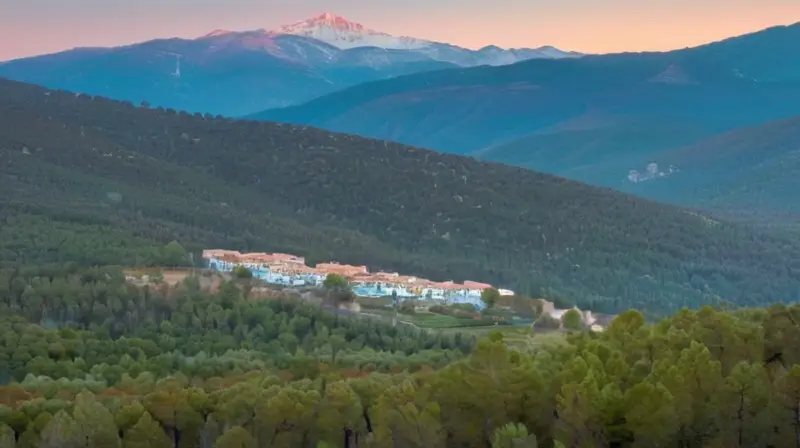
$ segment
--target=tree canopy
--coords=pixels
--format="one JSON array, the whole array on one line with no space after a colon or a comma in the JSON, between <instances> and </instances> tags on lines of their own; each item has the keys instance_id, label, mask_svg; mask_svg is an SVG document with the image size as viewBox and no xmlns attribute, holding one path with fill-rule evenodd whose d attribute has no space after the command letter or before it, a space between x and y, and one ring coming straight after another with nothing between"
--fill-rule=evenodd
<instances>
[{"instance_id":1,"label":"tree canopy","mask_svg":"<svg viewBox=\"0 0 800 448\"><path fill-rule=\"evenodd\" d=\"M563 327L570 330L579 330L583 325L583 318L581 314L577 309L571 309L566 311L562 317Z\"/></svg>"},{"instance_id":2,"label":"tree canopy","mask_svg":"<svg viewBox=\"0 0 800 448\"><path fill-rule=\"evenodd\" d=\"M481 300L487 308L493 308L497 303L500 299L500 295L499 291L495 288L485 288L481 293Z\"/></svg>"},{"instance_id":3,"label":"tree canopy","mask_svg":"<svg viewBox=\"0 0 800 448\"><path fill-rule=\"evenodd\" d=\"M338 274L332 273L327 275L323 282L323 287L329 290L342 289L342 290L351 288L349 282L347 278Z\"/></svg>"},{"instance_id":4,"label":"tree canopy","mask_svg":"<svg viewBox=\"0 0 800 448\"><path fill-rule=\"evenodd\" d=\"M576 331L557 344L513 345L497 330L474 345L462 333L423 332L340 315L287 299L251 300L239 292L233 302L224 306L223 291L213 293L197 289L196 278L176 287L133 286L112 269L70 270L42 269L0 273L0 371L7 372L6 384L0 387L0 446L49 447L252 447L256 446L329 447L529 447L542 446L643 447L772 447L795 446L800 382L800 305L722 312L707 307L694 312L686 309L657 322L647 323L641 313L631 310L618 315L602 333Z\"/></svg>"},{"instance_id":5,"label":"tree canopy","mask_svg":"<svg viewBox=\"0 0 800 448\"><path fill-rule=\"evenodd\" d=\"M251 270L244 266L237 266L233 269L232 274L234 278L243 279L249 279L253 277L253 274Z\"/></svg>"}]
</instances>

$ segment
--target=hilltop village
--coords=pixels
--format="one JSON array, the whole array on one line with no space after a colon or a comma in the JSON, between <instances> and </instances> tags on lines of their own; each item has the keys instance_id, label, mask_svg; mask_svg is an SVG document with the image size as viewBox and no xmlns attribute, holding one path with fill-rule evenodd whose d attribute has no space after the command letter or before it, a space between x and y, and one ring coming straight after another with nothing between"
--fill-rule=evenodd
<instances>
[{"instance_id":1,"label":"hilltop village","mask_svg":"<svg viewBox=\"0 0 800 448\"><path fill-rule=\"evenodd\" d=\"M369 272L366 266L355 266L334 262L320 263L313 267L307 265L304 257L280 253L241 253L237 251L214 249L203 251L203 258L208 268L223 272L230 272L239 266L247 267L256 278L270 284L294 287L321 286L327 276L331 274L340 275L348 279L355 294L361 297L384 297L394 295L400 300L418 300L432 304L450 305L457 304L471 304L478 310L482 310L486 307L481 298L482 291L494 285L468 280L461 284L452 281L438 282L418 277L401 275L395 272ZM602 331L614 316L606 315L595 315L589 310L574 309L580 313L582 323L594 331ZM541 303L541 313L549 316L560 323L564 315L570 309L558 309L549 301L539 299ZM501 296L515 296L514 291L500 288L496 288Z\"/></svg>"},{"instance_id":2,"label":"hilltop village","mask_svg":"<svg viewBox=\"0 0 800 448\"><path fill-rule=\"evenodd\" d=\"M451 281L437 282L417 277L384 272L369 272L366 266L355 266L333 262L320 263L313 267L307 266L304 258L295 255L278 253L241 253L237 251L215 249L203 251L203 258L208 267L223 272L229 272L238 266L244 266L252 272L253 276L271 284L291 286L319 286L329 274L338 274L348 279L357 295L364 297L380 297L394 295L401 299L414 299L440 301L446 303L470 303L479 308L484 307L480 297L483 290L494 287L486 282L465 281L462 285ZM497 288L501 296L515 295L512 290Z\"/></svg>"}]
</instances>

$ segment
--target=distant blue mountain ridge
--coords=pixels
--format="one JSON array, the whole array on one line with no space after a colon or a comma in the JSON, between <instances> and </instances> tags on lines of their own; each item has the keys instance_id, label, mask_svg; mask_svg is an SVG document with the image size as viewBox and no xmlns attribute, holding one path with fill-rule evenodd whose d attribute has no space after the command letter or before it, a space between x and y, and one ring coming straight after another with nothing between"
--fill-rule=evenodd
<instances>
[{"instance_id":1,"label":"distant blue mountain ridge","mask_svg":"<svg viewBox=\"0 0 800 448\"><path fill-rule=\"evenodd\" d=\"M478 159L517 165L594 184L688 205L734 207L738 206L800 209L800 198L784 192L782 185L796 181L798 173L791 169L771 170L774 176L766 184L757 172L760 148L771 144L771 164L792 164L795 134L785 125L766 125L800 115L800 23L765 30L688 49L665 52L588 55L577 59L530 60L506 66L463 68L420 73L350 87L300 105L268 110L247 117L251 119L295 123L474 157ZM687 179L687 171L642 184L629 181L629 172L655 163L666 168L671 164L688 169L697 165L685 158L689 152L712 152L724 166L735 167L737 184L725 179L726 188L734 188L721 203L719 191L692 183L666 194L673 179ZM729 158L719 144L700 145L730 131L764 125L763 132L745 132L747 143ZM714 176L704 180L702 171L692 176L693 182L715 183ZM758 184L759 197L748 187ZM774 139L782 139L782 145L772 144Z\"/></svg>"},{"instance_id":2,"label":"distant blue mountain ridge","mask_svg":"<svg viewBox=\"0 0 800 448\"><path fill-rule=\"evenodd\" d=\"M0 65L0 77L61 89L140 103L144 101L153 105L192 112L239 116L270 108L297 104L360 83L427 71L481 65L501 65L532 58L574 58L582 55L547 46L534 49L501 49L495 46L472 50L447 44L406 37L396 37L372 30L333 14L325 14L272 31L260 30L238 32L218 30L196 39L159 39L116 48L81 48L53 54L15 60Z\"/></svg>"}]
</instances>

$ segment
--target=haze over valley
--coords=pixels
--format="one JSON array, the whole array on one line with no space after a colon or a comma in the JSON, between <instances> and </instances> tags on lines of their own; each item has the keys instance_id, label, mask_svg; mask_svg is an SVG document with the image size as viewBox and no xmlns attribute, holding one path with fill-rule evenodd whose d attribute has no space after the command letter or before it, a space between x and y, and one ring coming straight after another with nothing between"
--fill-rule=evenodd
<instances>
[{"instance_id":1,"label":"haze over valley","mask_svg":"<svg viewBox=\"0 0 800 448\"><path fill-rule=\"evenodd\" d=\"M759 183L760 192L741 191L719 195L698 182L717 182L718 171L702 169L684 157L693 154L726 151L717 144L724 133L736 131L749 137L732 155L720 154L708 157L732 158L729 163L739 162L737 180L746 184L760 166L750 162L785 159L792 164L794 149L789 141L779 146L773 143L793 125L788 120L800 114L800 67L794 62L800 54L793 42L800 38L800 24L773 28L689 49L660 53L639 53L591 56L567 60L532 60L501 67L483 67L422 73L353 87L301 105L254 114L252 118L311 125L376 138L383 138L432 149L522 166L616 189L691 206L739 206L748 201L750 206L775 211L800 207L797 199L772 190L769 184L791 179L792 169ZM631 170L644 172L650 163L682 170L673 176L660 176L648 184L630 181ZM780 129L780 134L759 136L757 125ZM770 153L760 153L763 139L773 142ZM755 205L752 195L764 196L764 201Z\"/></svg>"},{"instance_id":2,"label":"haze over valley","mask_svg":"<svg viewBox=\"0 0 800 448\"><path fill-rule=\"evenodd\" d=\"M80 48L55 54L19 59L0 64L0 76L50 87L179 110L293 123L392 141L519 166L680 205L726 211L743 209L772 214L798 210L800 205L782 184L792 180L794 158L790 142L776 145L800 113L800 71L794 62L800 54L792 43L800 37L800 25L780 26L695 47L667 52L585 55L548 46L505 50L491 45L475 50L419 38L386 34L329 12L269 30L212 30L194 39L159 39L122 47ZM727 134L748 136L733 155L717 154ZM771 150L763 153L759 127L782 129L771 141ZM709 165L700 167L688 154L701 154L726 166L724 173ZM745 188L731 188L724 177L735 171L736 182L745 179ZM782 167L766 180L761 173L770 166Z\"/></svg>"}]
</instances>

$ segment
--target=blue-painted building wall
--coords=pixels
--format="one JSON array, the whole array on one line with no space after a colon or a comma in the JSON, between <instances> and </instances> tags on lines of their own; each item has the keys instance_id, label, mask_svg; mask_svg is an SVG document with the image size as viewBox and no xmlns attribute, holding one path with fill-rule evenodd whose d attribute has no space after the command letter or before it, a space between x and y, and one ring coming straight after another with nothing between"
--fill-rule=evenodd
<instances>
[{"instance_id":1,"label":"blue-painted building wall","mask_svg":"<svg viewBox=\"0 0 800 448\"><path fill-rule=\"evenodd\" d=\"M358 283L353 286L353 291L357 296L368 297L386 297L395 294L401 300L411 299L424 300L430 300L444 304L465 303L471 304L481 310L484 306L480 298L480 291L464 289L460 290L450 289L445 290L434 288L418 288L414 290L405 286L387 283ZM300 273L291 275L273 271L267 264L240 263L234 263L212 257L205 260L208 267L221 272L230 272L239 265L246 267L252 272L254 277L271 284L287 286L321 286L325 278L325 275Z\"/></svg>"}]
</instances>

